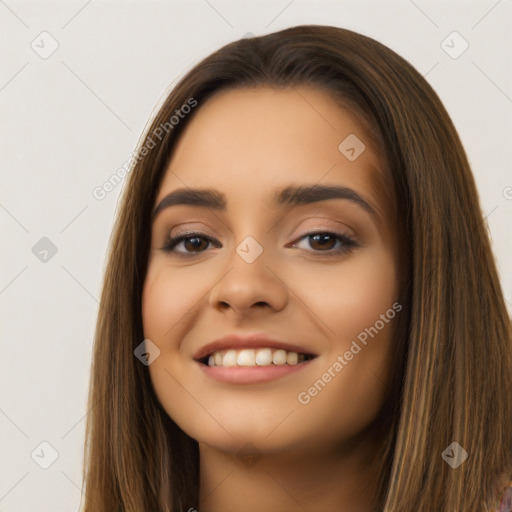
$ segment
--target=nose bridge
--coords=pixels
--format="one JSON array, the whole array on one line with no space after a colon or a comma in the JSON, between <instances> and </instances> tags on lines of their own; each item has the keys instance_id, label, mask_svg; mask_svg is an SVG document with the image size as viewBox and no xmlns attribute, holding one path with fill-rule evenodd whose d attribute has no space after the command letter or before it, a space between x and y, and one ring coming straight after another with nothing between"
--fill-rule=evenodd
<instances>
[{"instance_id":1,"label":"nose bridge","mask_svg":"<svg viewBox=\"0 0 512 512\"><path fill-rule=\"evenodd\" d=\"M231 227L235 252L242 261L248 264L252 264L262 259L268 249L272 236L271 226L272 218L268 214L268 208L264 203L260 195L253 194L252 199L248 200L239 195L236 204L232 204L233 212L237 212L236 218Z\"/></svg>"},{"instance_id":2,"label":"nose bridge","mask_svg":"<svg viewBox=\"0 0 512 512\"><path fill-rule=\"evenodd\" d=\"M222 279L213 287L210 298L212 306L217 307L221 304L230 306L234 311L239 312L250 309L254 305L266 304L279 311L286 304L287 292L282 280L278 278L271 262L267 256L270 252L268 245L270 238L264 234L269 228L260 223L248 222L238 222L233 234L235 241L234 249L229 258L228 268ZM258 230L253 228L258 223Z\"/></svg>"},{"instance_id":3,"label":"nose bridge","mask_svg":"<svg viewBox=\"0 0 512 512\"><path fill-rule=\"evenodd\" d=\"M236 254L248 265L252 265L259 260L260 265L265 258L262 257L265 250L263 243L261 235L255 233L258 239L251 235L247 235L243 238L241 242L236 245L235 250ZM267 248L268 250L268 243Z\"/></svg>"}]
</instances>

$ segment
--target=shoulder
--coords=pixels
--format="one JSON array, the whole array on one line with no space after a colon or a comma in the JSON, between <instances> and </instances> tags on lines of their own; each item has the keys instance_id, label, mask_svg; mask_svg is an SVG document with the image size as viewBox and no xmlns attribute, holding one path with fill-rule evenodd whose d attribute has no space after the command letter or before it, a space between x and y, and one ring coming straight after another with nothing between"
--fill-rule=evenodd
<instances>
[{"instance_id":1,"label":"shoulder","mask_svg":"<svg viewBox=\"0 0 512 512\"><path fill-rule=\"evenodd\" d=\"M504 488L500 494L498 501L498 505L494 512L512 512L512 482L510 482L508 486Z\"/></svg>"}]
</instances>

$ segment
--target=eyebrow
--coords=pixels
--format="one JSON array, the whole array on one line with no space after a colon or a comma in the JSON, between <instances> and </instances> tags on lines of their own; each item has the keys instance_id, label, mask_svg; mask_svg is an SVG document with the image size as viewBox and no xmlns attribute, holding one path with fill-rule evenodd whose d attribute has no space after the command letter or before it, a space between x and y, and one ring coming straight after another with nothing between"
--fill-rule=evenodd
<instances>
[{"instance_id":1,"label":"eyebrow","mask_svg":"<svg viewBox=\"0 0 512 512\"><path fill-rule=\"evenodd\" d=\"M369 213L379 222L380 218L377 210L354 190L348 187L332 185L316 185L288 186L275 192L272 207L279 207L305 205L332 199L341 199L350 201L361 207ZM152 215L153 220L163 209L177 205L190 205L203 207L219 211L225 211L227 207L227 201L224 194L214 189L202 189L182 188L174 191L165 196L155 208Z\"/></svg>"}]
</instances>

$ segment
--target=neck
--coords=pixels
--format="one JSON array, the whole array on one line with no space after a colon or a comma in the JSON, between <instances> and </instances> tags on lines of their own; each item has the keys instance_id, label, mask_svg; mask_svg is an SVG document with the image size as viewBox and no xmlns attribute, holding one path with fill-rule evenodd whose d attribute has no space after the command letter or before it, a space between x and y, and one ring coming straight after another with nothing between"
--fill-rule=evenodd
<instances>
[{"instance_id":1,"label":"neck","mask_svg":"<svg viewBox=\"0 0 512 512\"><path fill-rule=\"evenodd\" d=\"M376 508L372 501L376 490L377 474L373 464L377 448L366 440L335 452L331 449L327 454L317 449L311 452L277 453L266 454L258 453L252 456L243 457L234 453L226 453L200 443L200 512L222 512L240 510L248 512L281 512L285 510L306 510L310 512L325 511L348 512L375 512Z\"/></svg>"}]
</instances>

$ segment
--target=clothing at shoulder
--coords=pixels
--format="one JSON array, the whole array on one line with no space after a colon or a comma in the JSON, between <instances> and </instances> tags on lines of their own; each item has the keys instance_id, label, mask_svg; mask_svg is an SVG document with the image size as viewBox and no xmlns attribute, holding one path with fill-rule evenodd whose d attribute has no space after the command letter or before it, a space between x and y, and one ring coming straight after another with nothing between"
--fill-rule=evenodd
<instances>
[{"instance_id":1,"label":"clothing at shoulder","mask_svg":"<svg viewBox=\"0 0 512 512\"><path fill-rule=\"evenodd\" d=\"M509 486L504 489L500 497L498 508L496 508L495 512L512 512L512 482Z\"/></svg>"}]
</instances>

